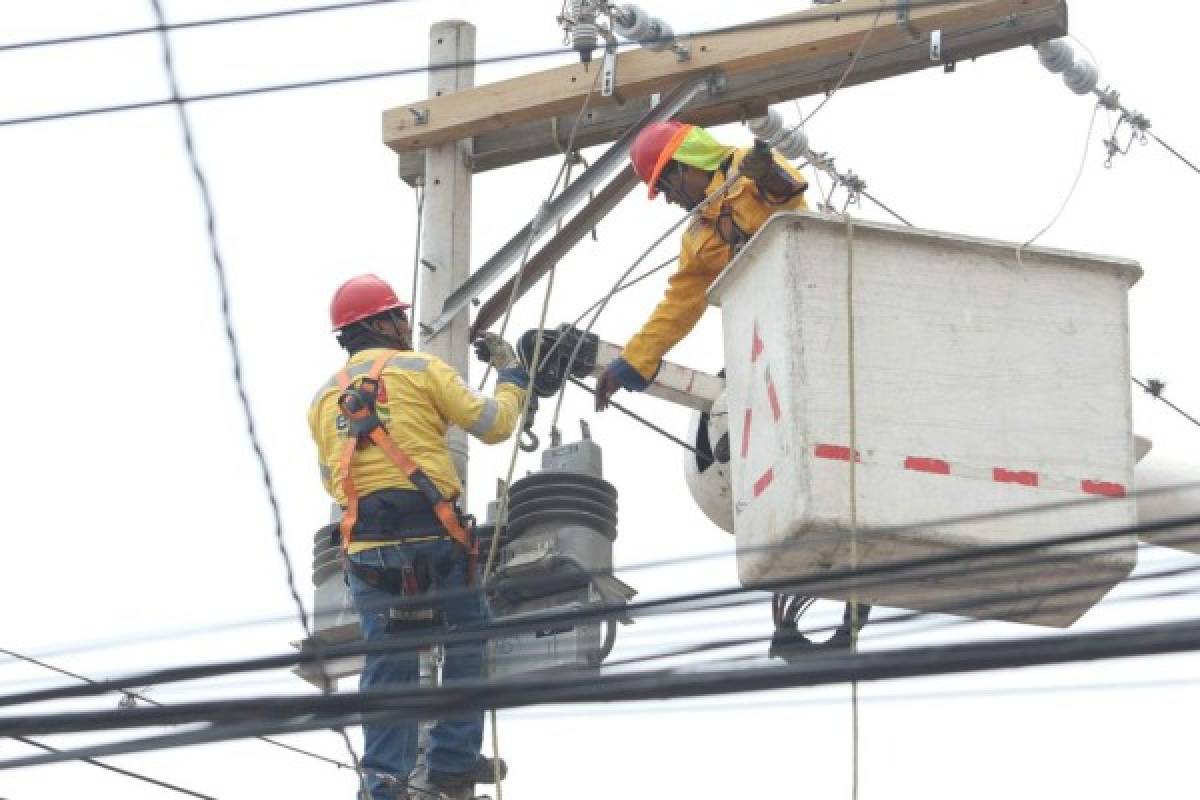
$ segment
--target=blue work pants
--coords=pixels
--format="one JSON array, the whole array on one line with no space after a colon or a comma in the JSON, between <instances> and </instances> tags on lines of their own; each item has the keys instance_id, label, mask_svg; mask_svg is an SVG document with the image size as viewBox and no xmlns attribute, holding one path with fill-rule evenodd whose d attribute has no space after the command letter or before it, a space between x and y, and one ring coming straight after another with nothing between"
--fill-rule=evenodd
<instances>
[{"instance_id":1,"label":"blue work pants","mask_svg":"<svg viewBox=\"0 0 1200 800\"><path fill-rule=\"evenodd\" d=\"M353 561L367 567L402 570L422 563L430 568L435 608L441 612L446 628L469 627L484 623L489 617L476 580L467 588L468 557L450 539L373 548L348 556ZM371 800L391 800L396 797L397 787L405 784L417 761L417 724L416 720L364 725L365 750L362 764L367 772ZM483 733L483 712L475 712L439 720L432 729L426 759L428 767L441 773L462 774L471 770L479 757ZM416 650L368 654L359 685L364 692L384 688L415 688L419 680L418 654ZM349 584L365 640L374 642L388 638L388 610L399 602L397 596L365 582L351 570L347 570ZM448 643L442 674L444 683L482 678L485 640Z\"/></svg>"}]
</instances>

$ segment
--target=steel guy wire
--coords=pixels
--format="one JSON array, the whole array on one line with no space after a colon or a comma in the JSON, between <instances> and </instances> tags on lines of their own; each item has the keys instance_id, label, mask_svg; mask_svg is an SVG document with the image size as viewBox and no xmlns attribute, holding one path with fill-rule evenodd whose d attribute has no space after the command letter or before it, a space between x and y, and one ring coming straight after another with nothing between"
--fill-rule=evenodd
<instances>
[{"instance_id":1,"label":"steel guy wire","mask_svg":"<svg viewBox=\"0 0 1200 800\"><path fill-rule=\"evenodd\" d=\"M414 635L383 642L366 642L326 647L327 658L345 658L373 653L393 652L522 632L532 632L566 624L577 625L630 615L646 617L713 608L716 603L759 592L782 591L803 594L868 585L870 581L888 580L899 574L909 578L932 577L926 572L967 560L1016 556L1052 545L1078 545L1096 543L1142 533L1160 532L1200 524L1200 515L1178 519L1011 544L983 547L969 553L951 553L900 562L870 565L854 570L831 570L820 578L764 582L752 589L741 587L712 589L636 602L617 608L586 608L565 613L530 614L518 619L496 620L491 623L434 635ZM292 667L313 661L313 654L301 652L215 663L168 668L84 686L68 686L0 696L0 707L95 695L148 684L158 685L230 674Z\"/></svg>"},{"instance_id":2,"label":"steel guy wire","mask_svg":"<svg viewBox=\"0 0 1200 800\"><path fill-rule=\"evenodd\" d=\"M4 119L0 119L0 127L55 121L83 117L140 110L181 103L195 103L322 87L347 83L427 73L431 71L500 64L577 53L571 48L558 47L547 49L450 62L437 65L425 65L237 89L171 98L131 102ZM844 18L876 13L874 8L864 10L850 9L839 12L812 14L801 19L774 20L696 31L679 37L714 36L756 30L800 26L837 18ZM954 5L962 0L907 0L902 4L891 4L882 11ZM640 46L634 43L619 43L619 47L630 49ZM979 28L985 30L1001 25L996 24Z\"/></svg>"},{"instance_id":3,"label":"steel guy wire","mask_svg":"<svg viewBox=\"0 0 1200 800\"><path fill-rule=\"evenodd\" d=\"M94 679L9 649L0 647L0 652L14 659L25 662L43 669L89 684L97 683ZM345 769L353 769L353 767L340 761L265 737L258 737L264 742L289 751ZM142 693L134 692L123 692L124 696L145 702L157 706L163 706L164 704Z\"/></svg>"},{"instance_id":4,"label":"steel guy wire","mask_svg":"<svg viewBox=\"0 0 1200 800\"><path fill-rule=\"evenodd\" d=\"M215 797L197 792L169 782L158 779L89 758L80 758L79 761L123 776L154 785L173 792L204 800L218 800ZM52 753L61 753L62 751L41 742L22 736L13 736L15 740L30 746Z\"/></svg>"},{"instance_id":5,"label":"steel guy wire","mask_svg":"<svg viewBox=\"0 0 1200 800\"><path fill-rule=\"evenodd\" d=\"M1148 394L1167 405L1193 424L1200 427L1200 420L1182 409L1170 401L1162 395L1165 385L1160 382L1152 380L1145 383L1134 376L1133 382L1141 388Z\"/></svg>"},{"instance_id":6,"label":"steel guy wire","mask_svg":"<svg viewBox=\"0 0 1200 800\"><path fill-rule=\"evenodd\" d=\"M1165 149L1173 155L1193 171L1200 175L1200 167L1197 167L1194 163L1152 131L1147 131L1147 134Z\"/></svg>"},{"instance_id":7,"label":"steel guy wire","mask_svg":"<svg viewBox=\"0 0 1200 800\"><path fill-rule=\"evenodd\" d=\"M257 462L274 522L273 533L285 574L286 584L296 608L298 618L323 680L323 691L330 691L330 681L320 642L314 638L303 602L297 590L294 571L284 540L282 516L271 473L257 430L243 375L243 366L239 343L233 325L225 266L216 229L216 212L206 176L199 160L187 108L180 100L179 88L165 16L159 0L149 0L159 31L163 69L179 120L185 153L191 168L204 208L210 256L215 270L221 302L220 309L233 367L233 378L245 421L246 433ZM345 730L341 734L356 770L361 763Z\"/></svg>"},{"instance_id":8,"label":"steel guy wire","mask_svg":"<svg viewBox=\"0 0 1200 800\"><path fill-rule=\"evenodd\" d=\"M923 520L913 523L874 528L873 535L886 536L927 527L943 527L1018 518L1033 514L1059 512L1082 508L1109 501L1099 498L1081 498L994 511ZM913 570L928 566L952 565L957 562L989 557L995 547L977 552L968 551L952 556L889 563L872 570L872 575ZM731 556L728 550L703 553L648 561L622 567L617 572L624 575L635 572L697 563ZM1083 541L1100 541L1120 535L1124 528L1114 532L1097 532L1038 539L1007 546L1015 553ZM838 534L830 534L803 542L792 542L741 548L743 553L781 553L825 539L836 540ZM1130 494L1133 498L1157 497L1200 488L1200 481L1178 485L1139 490ZM1144 525L1131 529L1133 533L1170 529L1188 524L1185 520ZM54 655L96 651L94 647L79 649L66 648L50 651ZM158 679L130 682L122 688L165 683ZM251 621L213 629L253 627L259 622ZM129 645L158 640L160 637L129 639ZM836 573L825 577L831 581L856 576L848 574ZM273 625L288 618L270 618L262 622ZM687 600L689 594L674 599L678 601ZM448 598L456 593L444 593L439 597ZM278 666L294 666L295 662L290 661ZM119 691L117 687L110 687L104 691ZM431 640L424 645L439 643ZM1001 555L1011 552L1005 548Z\"/></svg>"},{"instance_id":9,"label":"steel guy wire","mask_svg":"<svg viewBox=\"0 0 1200 800\"><path fill-rule=\"evenodd\" d=\"M165 30L172 31L254 22L288 17L385 5L406 4L415 0L350 0L352 1L235 16L197 20L166 25ZM25 49L31 49L121 38L156 33L160 30L156 25L124 29L9 43L0 43L0 53Z\"/></svg>"},{"instance_id":10,"label":"steel guy wire","mask_svg":"<svg viewBox=\"0 0 1200 800\"><path fill-rule=\"evenodd\" d=\"M380 690L367 694L265 699L251 711L243 701L181 705L164 714L161 709L142 709L124 714L84 712L0 720L0 735L107 730L222 719L241 726L240 734L310 730L351 723L366 714L388 714L394 719L417 718L488 709L607 702L627 702L724 695L845 683L852 681L873 682L907 678L950 675L1147 656L1192 653L1200 650L1200 619L1187 619L1176 622L1075 634L1060 634L1019 641L1000 639L846 654L825 654L794 664L683 671L662 669L615 674L543 676L529 679L471 683L418 691ZM223 723L198 732L153 737L149 745L138 739L55 754L3 761L0 770L198 742L233 738ZM250 715L260 724L247 730L243 721Z\"/></svg>"}]
</instances>

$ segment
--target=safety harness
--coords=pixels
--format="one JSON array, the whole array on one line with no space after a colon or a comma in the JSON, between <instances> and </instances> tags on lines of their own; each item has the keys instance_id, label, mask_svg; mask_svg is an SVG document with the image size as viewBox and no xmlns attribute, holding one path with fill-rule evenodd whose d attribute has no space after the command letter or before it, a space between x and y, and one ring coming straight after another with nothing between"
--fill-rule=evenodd
<instances>
[{"instance_id":1,"label":"safety harness","mask_svg":"<svg viewBox=\"0 0 1200 800\"><path fill-rule=\"evenodd\" d=\"M349 437L337 466L342 488L346 496L346 505L339 527L344 554L352 539L354 526L358 518L359 494L351 476L351 465L356 451L373 445L379 447L385 455L407 478L426 499L449 536L468 556L467 585L473 581L478 559L478 544L469 526L464 526L456 508L443 495L436 485L404 451L400 449L389 435L378 415L376 407L382 372L397 351L388 351L377 358L366 375L355 386L347 369L340 370L336 379L342 391L338 398L338 406L347 421Z\"/></svg>"}]
</instances>

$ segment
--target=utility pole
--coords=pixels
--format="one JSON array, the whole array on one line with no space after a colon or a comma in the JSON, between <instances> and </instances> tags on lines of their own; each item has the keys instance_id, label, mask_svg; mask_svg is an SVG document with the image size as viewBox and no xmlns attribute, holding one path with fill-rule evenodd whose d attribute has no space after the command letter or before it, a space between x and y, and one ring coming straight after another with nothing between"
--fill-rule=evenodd
<instances>
[{"instance_id":1,"label":"utility pole","mask_svg":"<svg viewBox=\"0 0 1200 800\"><path fill-rule=\"evenodd\" d=\"M425 155L424 221L421 245L422 260L418 327L414 334L418 349L441 358L466 379L469 374L469 313L465 310L434 340L426 335L430 321L440 313L447 296L470 277L470 247L473 175L469 165L473 140L449 141L427 149ZM476 48L476 27L463 20L446 20L435 23L430 29L429 98L441 97L473 86ZM465 499L468 476L468 446L466 432L452 426L448 432L448 445L455 468L464 487ZM444 649L437 646L420 650L419 679L422 686L430 687L439 685ZM424 719L419 728L418 751L418 769L422 769L432 721Z\"/></svg>"},{"instance_id":2,"label":"utility pole","mask_svg":"<svg viewBox=\"0 0 1200 800\"><path fill-rule=\"evenodd\" d=\"M467 377L469 363L469 315L465 309L438 337L431 339L426 335L429 323L438 316L447 297L469 279L472 199L471 138L445 142L427 149L425 153L424 226L421 246L423 260L417 336L419 348L439 357ZM476 27L462 20L446 20L434 24L430 31L430 56L429 97L438 98L473 87L476 46ZM449 446L456 469L465 487L467 480L468 446L465 432L453 427L449 433Z\"/></svg>"}]
</instances>

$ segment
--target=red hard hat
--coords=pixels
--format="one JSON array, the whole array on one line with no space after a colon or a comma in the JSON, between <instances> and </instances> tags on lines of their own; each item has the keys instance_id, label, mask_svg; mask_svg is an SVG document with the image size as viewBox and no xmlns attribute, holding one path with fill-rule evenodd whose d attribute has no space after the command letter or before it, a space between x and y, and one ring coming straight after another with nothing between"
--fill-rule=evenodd
<instances>
[{"instance_id":1,"label":"red hard hat","mask_svg":"<svg viewBox=\"0 0 1200 800\"><path fill-rule=\"evenodd\" d=\"M683 141L693 128L693 126L673 121L648 125L636 138L631 146L630 157L636 173L648 185L650 200L658 196L657 182L662 172Z\"/></svg>"},{"instance_id":2,"label":"red hard hat","mask_svg":"<svg viewBox=\"0 0 1200 800\"><path fill-rule=\"evenodd\" d=\"M407 310L411 304L402 302L389 284L374 274L365 274L349 279L335 292L330 309L331 324L336 331L354 323L389 310Z\"/></svg>"}]
</instances>

